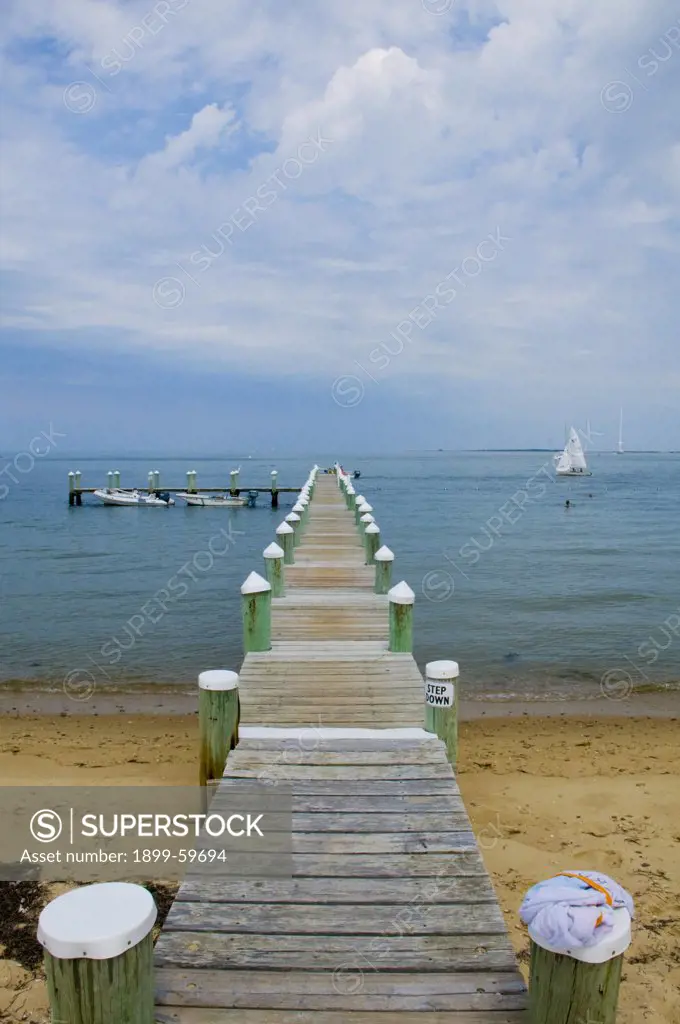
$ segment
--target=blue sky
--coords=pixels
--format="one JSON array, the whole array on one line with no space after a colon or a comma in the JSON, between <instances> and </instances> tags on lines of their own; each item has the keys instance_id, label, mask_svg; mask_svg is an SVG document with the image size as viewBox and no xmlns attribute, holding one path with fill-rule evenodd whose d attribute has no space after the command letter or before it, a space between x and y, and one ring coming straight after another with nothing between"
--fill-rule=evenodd
<instances>
[{"instance_id":1,"label":"blue sky","mask_svg":"<svg viewBox=\"0 0 680 1024\"><path fill-rule=\"evenodd\" d=\"M342 4L263 0L10 0L4 7L3 77L0 368L0 451L20 450L48 419L81 451L219 452L221 444L265 452L327 450L558 446L566 421L595 427L602 447L614 446L622 404L629 447L680 448L677 312L680 194L680 10L668 0L344 0Z\"/></svg>"}]
</instances>

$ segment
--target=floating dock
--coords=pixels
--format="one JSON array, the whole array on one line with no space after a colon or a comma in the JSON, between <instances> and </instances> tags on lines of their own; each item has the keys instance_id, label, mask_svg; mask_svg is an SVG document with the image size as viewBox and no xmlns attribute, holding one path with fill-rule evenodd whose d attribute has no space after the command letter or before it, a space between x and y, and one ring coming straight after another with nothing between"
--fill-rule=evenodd
<instances>
[{"instance_id":1,"label":"floating dock","mask_svg":"<svg viewBox=\"0 0 680 1024\"><path fill-rule=\"evenodd\" d=\"M285 596L271 598L271 649L247 652L240 675L241 739L228 758L214 801L224 799L235 780L260 784L264 773L282 772L282 782L293 789L293 879L287 880L213 881L197 878L184 881L155 947L157 1024L489 1024L518 1024L525 1020L526 992L489 877L486 871L457 785L448 745L425 728L425 683L409 650L394 641L393 597L375 591L382 566L371 564L354 511L348 508L335 476L319 475L291 562L284 567ZM313 729L314 743L303 742L304 729Z\"/></svg>"},{"instance_id":2,"label":"floating dock","mask_svg":"<svg viewBox=\"0 0 680 1024\"><path fill-rule=\"evenodd\" d=\"M150 494L164 492L171 494L186 492L193 494L229 494L236 497L249 491L271 495L271 508L278 508L278 497L280 493L299 493L299 487L278 486L278 471L271 471L271 482L265 486L242 486L239 479L239 470L230 471L230 486L202 487L197 486L197 471L187 471L187 482L179 487L172 487L161 484L160 471L149 471L146 485L134 488L121 488L121 471L108 471L107 482L99 487L83 487L81 471L72 471L68 473L69 497L69 506L82 506L82 495L92 494L103 488L111 488L133 490Z\"/></svg>"}]
</instances>

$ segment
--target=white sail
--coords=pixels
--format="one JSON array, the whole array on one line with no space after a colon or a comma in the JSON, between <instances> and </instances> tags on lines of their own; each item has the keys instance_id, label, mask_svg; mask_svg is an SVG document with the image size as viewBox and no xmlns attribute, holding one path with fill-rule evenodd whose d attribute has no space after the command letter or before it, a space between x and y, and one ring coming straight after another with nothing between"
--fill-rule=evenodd
<instances>
[{"instance_id":1,"label":"white sail","mask_svg":"<svg viewBox=\"0 0 680 1024\"><path fill-rule=\"evenodd\" d=\"M568 454L571 467L575 470L579 470L583 471L587 468L587 464L580 439L576 430L572 427L570 433L568 442L565 450Z\"/></svg>"},{"instance_id":2,"label":"white sail","mask_svg":"<svg viewBox=\"0 0 680 1024\"><path fill-rule=\"evenodd\" d=\"M580 439L576 430L572 427L570 431L569 438L563 452L558 454L555 458L556 473L563 476L570 475L590 475L588 469L582 445Z\"/></svg>"}]
</instances>

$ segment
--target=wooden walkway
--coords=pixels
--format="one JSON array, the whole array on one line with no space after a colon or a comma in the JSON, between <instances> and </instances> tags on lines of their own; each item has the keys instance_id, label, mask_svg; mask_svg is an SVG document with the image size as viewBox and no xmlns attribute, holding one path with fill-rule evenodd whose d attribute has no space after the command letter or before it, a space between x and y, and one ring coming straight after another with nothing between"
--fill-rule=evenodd
<instances>
[{"instance_id":1,"label":"wooden walkway","mask_svg":"<svg viewBox=\"0 0 680 1024\"><path fill-rule=\"evenodd\" d=\"M294 565L286 567L286 597L273 600L271 652L247 655L241 671L242 739L230 758L213 806L216 810L232 784L280 780L293 790L293 880L234 881L193 879L184 882L156 947L157 1021L163 1024L377 1024L518 1024L525 1019L525 988L443 744L423 731L423 680L411 655L389 653L387 598L372 594L373 569L365 566L357 531L333 477L319 477L307 528ZM277 733L250 727L278 727Z\"/></svg>"}]
</instances>

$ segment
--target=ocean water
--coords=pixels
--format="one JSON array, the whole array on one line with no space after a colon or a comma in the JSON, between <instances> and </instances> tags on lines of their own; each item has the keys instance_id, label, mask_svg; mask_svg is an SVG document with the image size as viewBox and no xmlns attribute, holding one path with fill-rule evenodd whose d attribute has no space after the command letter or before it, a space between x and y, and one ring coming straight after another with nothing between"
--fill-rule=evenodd
<instances>
[{"instance_id":1,"label":"ocean water","mask_svg":"<svg viewBox=\"0 0 680 1024\"><path fill-rule=\"evenodd\" d=\"M593 476L582 480L555 480L548 452L468 453L433 452L389 457L342 456L344 467L361 469L360 488L372 505L385 542L395 551L395 582L405 578L416 592L415 652L418 662L452 657L460 663L462 680L469 695L582 697L602 692L617 699L634 686L680 681L680 455L589 453ZM218 459L79 459L46 458L18 478L0 504L0 679L72 685L89 678L98 686L127 683L189 683L202 669L241 665L240 584L252 569L262 572L262 551L293 502L293 495L282 495L279 510L271 510L265 494L256 509L171 509L105 508L87 496L83 507L67 507L67 470L81 469L84 486L102 486L108 469L121 469L123 486L144 485L150 468L161 469L161 484L181 487L188 467L198 471L199 486L227 484L229 469L242 462L241 486L267 484L273 462L228 455ZM280 486L301 485L312 463L333 464L331 454L276 460Z\"/></svg>"}]
</instances>

